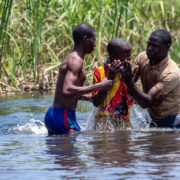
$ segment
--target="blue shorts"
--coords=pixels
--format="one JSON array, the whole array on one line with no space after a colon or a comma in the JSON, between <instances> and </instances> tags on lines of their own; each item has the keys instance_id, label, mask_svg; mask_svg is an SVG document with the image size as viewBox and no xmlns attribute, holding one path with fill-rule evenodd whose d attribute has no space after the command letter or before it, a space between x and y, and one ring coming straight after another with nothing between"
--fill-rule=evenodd
<instances>
[{"instance_id":1,"label":"blue shorts","mask_svg":"<svg viewBox=\"0 0 180 180\"><path fill-rule=\"evenodd\" d=\"M49 135L67 134L70 132L79 131L81 130L77 122L76 121L75 111L64 108L50 107L46 113L45 118L45 124L48 130Z\"/></svg>"},{"instance_id":2,"label":"blue shorts","mask_svg":"<svg viewBox=\"0 0 180 180\"><path fill-rule=\"evenodd\" d=\"M157 126L157 127L161 127L174 128L180 128L180 114L175 114L177 115L172 115L168 116L163 119L159 120L161 121L156 122Z\"/></svg>"}]
</instances>

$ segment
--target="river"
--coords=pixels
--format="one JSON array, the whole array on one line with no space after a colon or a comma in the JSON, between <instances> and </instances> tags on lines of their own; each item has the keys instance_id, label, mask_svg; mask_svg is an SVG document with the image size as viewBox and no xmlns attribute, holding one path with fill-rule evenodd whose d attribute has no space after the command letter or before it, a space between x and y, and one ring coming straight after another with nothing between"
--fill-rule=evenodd
<instances>
[{"instance_id":1,"label":"river","mask_svg":"<svg viewBox=\"0 0 180 180\"><path fill-rule=\"evenodd\" d=\"M0 180L7 180L13 179L24 180L47 180L62 179L69 180L73 179L88 180L139 179L158 179L169 180L180 179L180 130L150 128L143 124L143 120L138 120L137 116L143 114L143 110L138 109L138 113L134 115L135 110L132 113L131 121L135 125L130 129L116 131L102 132L94 131L90 129L87 130L87 124L92 122L87 120L91 116L92 108L92 104L86 102L80 101L77 110L77 120L82 128L82 132L73 134L57 136L48 136L43 122L45 113L49 106L51 106L53 101L53 94L39 94L28 93L24 94L18 94L4 97L0 97Z\"/></svg>"}]
</instances>

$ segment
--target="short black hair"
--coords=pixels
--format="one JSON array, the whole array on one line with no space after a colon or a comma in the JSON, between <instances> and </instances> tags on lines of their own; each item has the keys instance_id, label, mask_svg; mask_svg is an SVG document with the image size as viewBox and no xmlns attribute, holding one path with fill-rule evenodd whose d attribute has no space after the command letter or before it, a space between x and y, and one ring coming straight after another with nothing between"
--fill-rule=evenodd
<instances>
[{"instance_id":1,"label":"short black hair","mask_svg":"<svg viewBox=\"0 0 180 180\"><path fill-rule=\"evenodd\" d=\"M94 29L90 24L86 23L81 23L77 25L73 30L73 39L75 44L79 44L82 40L84 36L91 37L94 35L95 31Z\"/></svg>"},{"instance_id":2,"label":"short black hair","mask_svg":"<svg viewBox=\"0 0 180 180\"><path fill-rule=\"evenodd\" d=\"M108 43L107 50L109 54L115 54L121 52L123 52L125 49L125 47L131 47L129 43L123 39L119 38L115 38L113 39Z\"/></svg>"},{"instance_id":3,"label":"short black hair","mask_svg":"<svg viewBox=\"0 0 180 180\"><path fill-rule=\"evenodd\" d=\"M163 44L170 47L172 42L172 38L170 33L166 30L162 29L158 30L157 30L151 33L153 34L150 35L154 35L160 37Z\"/></svg>"}]
</instances>

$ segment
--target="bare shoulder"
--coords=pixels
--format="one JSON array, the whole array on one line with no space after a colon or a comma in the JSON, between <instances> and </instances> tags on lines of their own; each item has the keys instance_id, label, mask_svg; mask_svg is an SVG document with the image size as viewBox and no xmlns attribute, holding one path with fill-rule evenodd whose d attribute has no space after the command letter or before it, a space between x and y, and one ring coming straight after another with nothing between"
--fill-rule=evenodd
<instances>
[{"instance_id":1,"label":"bare shoulder","mask_svg":"<svg viewBox=\"0 0 180 180\"><path fill-rule=\"evenodd\" d=\"M83 65L84 64L83 59L80 58L77 54L72 52L73 53L68 54L68 55L64 61L63 64L64 62L67 66L69 70L74 71L80 71L82 69Z\"/></svg>"}]
</instances>

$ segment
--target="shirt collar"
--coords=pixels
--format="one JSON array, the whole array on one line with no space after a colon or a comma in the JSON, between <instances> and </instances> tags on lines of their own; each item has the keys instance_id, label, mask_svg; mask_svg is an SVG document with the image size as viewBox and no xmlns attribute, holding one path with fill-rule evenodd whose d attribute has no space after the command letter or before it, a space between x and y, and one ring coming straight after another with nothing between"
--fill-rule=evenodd
<instances>
[{"instance_id":1,"label":"shirt collar","mask_svg":"<svg viewBox=\"0 0 180 180\"><path fill-rule=\"evenodd\" d=\"M156 70L164 69L165 65L166 66L169 59L170 58L168 54L161 62L153 66L152 67L148 61L149 68L150 67L153 69L158 69Z\"/></svg>"}]
</instances>

